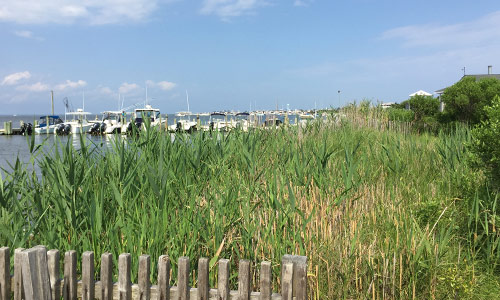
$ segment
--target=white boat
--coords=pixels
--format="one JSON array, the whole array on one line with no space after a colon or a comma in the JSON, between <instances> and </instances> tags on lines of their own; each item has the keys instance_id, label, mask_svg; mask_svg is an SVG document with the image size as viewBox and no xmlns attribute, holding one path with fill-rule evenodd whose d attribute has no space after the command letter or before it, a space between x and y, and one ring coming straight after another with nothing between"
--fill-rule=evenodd
<instances>
[{"instance_id":1,"label":"white boat","mask_svg":"<svg viewBox=\"0 0 500 300\"><path fill-rule=\"evenodd\" d=\"M94 123L92 127L88 130L90 134L110 134L121 133L121 132L126 114L123 110L119 111L105 111L102 113L103 117L102 121Z\"/></svg>"},{"instance_id":2,"label":"white boat","mask_svg":"<svg viewBox=\"0 0 500 300\"><path fill-rule=\"evenodd\" d=\"M35 128L35 134L47 134L47 128L49 134L54 134L55 130L59 124L63 123L63 121L59 116L55 115L50 115L48 116L44 116L40 117L40 121L36 127ZM47 117L49 122L48 125L48 129L47 126Z\"/></svg>"},{"instance_id":3,"label":"white boat","mask_svg":"<svg viewBox=\"0 0 500 300\"><path fill-rule=\"evenodd\" d=\"M134 110L133 117L133 122L138 128L142 129L146 128L145 122L149 119L150 126L153 127L161 125L164 121L161 120L160 113L160 109L153 108L149 105L145 105L145 108L138 108ZM121 132L124 133L130 132L132 129L132 122L128 122L128 123L122 126Z\"/></svg>"},{"instance_id":4,"label":"white boat","mask_svg":"<svg viewBox=\"0 0 500 300\"><path fill-rule=\"evenodd\" d=\"M168 127L169 131L186 132L192 132L197 131L197 123L195 120L191 120L188 115L185 118L178 120L176 124L169 125Z\"/></svg>"},{"instance_id":5,"label":"white boat","mask_svg":"<svg viewBox=\"0 0 500 300\"><path fill-rule=\"evenodd\" d=\"M56 134L61 135L72 133L72 134L87 133L92 126L94 122L89 122L86 117L92 113L88 112L84 112L83 109L77 109L77 112L67 112L65 115L65 120L67 120L68 116L73 119L58 125L56 129Z\"/></svg>"},{"instance_id":6,"label":"white boat","mask_svg":"<svg viewBox=\"0 0 500 300\"><path fill-rule=\"evenodd\" d=\"M250 126L250 114L247 112L240 112L242 113L238 113L235 115L236 121L236 128L240 129L247 132Z\"/></svg>"},{"instance_id":7,"label":"white boat","mask_svg":"<svg viewBox=\"0 0 500 300\"><path fill-rule=\"evenodd\" d=\"M184 117L192 115L193 114L189 111L179 111L181 112L177 112L175 115L178 117Z\"/></svg>"},{"instance_id":8,"label":"white boat","mask_svg":"<svg viewBox=\"0 0 500 300\"><path fill-rule=\"evenodd\" d=\"M227 114L219 112L215 112L210 115L209 124L209 130L222 131L229 131L232 129L236 128L236 126L237 122L232 118L228 118Z\"/></svg>"}]
</instances>

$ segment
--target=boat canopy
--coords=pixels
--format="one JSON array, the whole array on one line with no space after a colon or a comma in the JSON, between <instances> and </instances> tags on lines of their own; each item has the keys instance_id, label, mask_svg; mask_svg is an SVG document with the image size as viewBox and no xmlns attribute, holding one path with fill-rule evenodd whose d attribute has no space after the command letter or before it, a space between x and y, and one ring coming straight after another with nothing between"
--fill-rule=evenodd
<instances>
[{"instance_id":1,"label":"boat canopy","mask_svg":"<svg viewBox=\"0 0 500 300\"><path fill-rule=\"evenodd\" d=\"M50 115L46 116L42 116L39 118L44 120L48 117L50 119L57 119L61 118L57 115Z\"/></svg>"},{"instance_id":2,"label":"boat canopy","mask_svg":"<svg viewBox=\"0 0 500 300\"><path fill-rule=\"evenodd\" d=\"M247 116L251 115L247 112L240 112L242 113L237 113L236 116Z\"/></svg>"},{"instance_id":3,"label":"boat canopy","mask_svg":"<svg viewBox=\"0 0 500 300\"><path fill-rule=\"evenodd\" d=\"M219 112L215 112L210 114L212 115L210 116L226 116L226 114L224 113Z\"/></svg>"}]
</instances>

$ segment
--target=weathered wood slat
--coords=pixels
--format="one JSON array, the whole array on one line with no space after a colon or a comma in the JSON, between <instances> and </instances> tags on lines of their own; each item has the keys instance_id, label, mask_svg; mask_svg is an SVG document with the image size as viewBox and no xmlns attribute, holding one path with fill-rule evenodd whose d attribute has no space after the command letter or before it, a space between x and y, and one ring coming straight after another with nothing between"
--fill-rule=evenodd
<instances>
[{"instance_id":1,"label":"weathered wood slat","mask_svg":"<svg viewBox=\"0 0 500 300\"><path fill-rule=\"evenodd\" d=\"M77 277L76 273L77 263L77 258L76 251L72 250L65 253L64 262L64 270L63 293L63 300L77 300Z\"/></svg>"},{"instance_id":2,"label":"weathered wood slat","mask_svg":"<svg viewBox=\"0 0 500 300\"><path fill-rule=\"evenodd\" d=\"M230 293L229 284L229 270L230 272L229 265L229 260L225 259L220 259L218 263L219 263L218 274L218 288L217 286L218 293L217 298L220 300L225 300L229 299L229 291Z\"/></svg>"},{"instance_id":3,"label":"weathered wood slat","mask_svg":"<svg viewBox=\"0 0 500 300\"><path fill-rule=\"evenodd\" d=\"M151 260L149 255L139 256L139 265L138 284L131 284L131 257L128 253L120 255L118 262L118 282L112 283L113 264L112 255L106 252L101 258L101 281L96 281L94 277L94 252L85 252L82 256L82 280L77 282L76 265L77 256L75 251L66 251L64 259L64 279L60 280L60 254L58 250L48 250L43 246L37 246L28 250L16 249L14 253L14 276L10 276L10 251L7 247L0 248L0 300L7 299L21 300L40 299L44 300L59 299L63 295L64 299L77 299L77 295L81 295L81 299L124 300L168 300L172 299L225 300L307 300L307 258L302 256L284 256L282 263L281 295L272 292L271 262L262 262L260 270L260 292L251 292L251 282L252 274L251 261L241 259L238 264L238 291L231 291L229 287L230 261L224 258L218 261L217 289L209 289L209 259L201 258L198 263L198 279L197 288L190 288L190 263L188 257L181 257L178 264L179 268L178 286L170 287L170 261L167 255L160 256L158 263L158 285L151 285Z\"/></svg>"},{"instance_id":4,"label":"weathered wood slat","mask_svg":"<svg viewBox=\"0 0 500 300\"><path fill-rule=\"evenodd\" d=\"M208 300L209 298L209 262L208 258L200 258L198 262L198 278L197 289L198 291L197 300Z\"/></svg>"},{"instance_id":5,"label":"weathered wood slat","mask_svg":"<svg viewBox=\"0 0 500 300\"><path fill-rule=\"evenodd\" d=\"M288 262L282 265L282 275L281 290L282 300L292 300L293 296L293 264L292 262Z\"/></svg>"},{"instance_id":6,"label":"weathered wood slat","mask_svg":"<svg viewBox=\"0 0 500 300\"><path fill-rule=\"evenodd\" d=\"M132 300L131 272L131 256L128 252L119 256L119 263L118 288L119 300Z\"/></svg>"},{"instance_id":7,"label":"weathered wood slat","mask_svg":"<svg viewBox=\"0 0 500 300\"><path fill-rule=\"evenodd\" d=\"M260 299L263 300L269 300L271 299L272 291L272 276L271 263L267 261L265 261L261 263L260 275Z\"/></svg>"},{"instance_id":8,"label":"weathered wood slat","mask_svg":"<svg viewBox=\"0 0 500 300\"><path fill-rule=\"evenodd\" d=\"M148 255L141 255L139 258L138 284L139 286L139 300L150 300L150 275L151 263L150 256Z\"/></svg>"},{"instance_id":9,"label":"weathered wood slat","mask_svg":"<svg viewBox=\"0 0 500 300\"><path fill-rule=\"evenodd\" d=\"M113 262L111 253L104 253L101 257L101 270L100 277L101 289L99 293L95 293L100 295L100 299L105 300L113 300L113 280L112 276L113 272Z\"/></svg>"},{"instance_id":10,"label":"weathered wood slat","mask_svg":"<svg viewBox=\"0 0 500 300\"><path fill-rule=\"evenodd\" d=\"M159 257L158 266L158 293L156 299L159 300L170 300L170 260L168 256L164 255ZM153 299L156 297L152 297Z\"/></svg>"},{"instance_id":11,"label":"weathered wood slat","mask_svg":"<svg viewBox=\"0 0 500 300\"><path fill-rule=\"evenodd\" d=\"M53 249L47 252L48 266L49 269L50 283L52 299L57 300L61 299L61 289L60 266L60 254L59 250Z\"/></svg>"},{"instance_id":12,"label":"weathered wood slat","mask_svg":"<svg viewBox=\"0 0 500 300\"><path fill-rule=\"evenodd\" d=\"M293 288L293 296L298 300L307 300L307 257L303 256L293 255L284 255L282 259L282 271L283 273L283 268L285 264L289 262L293 264L293 278L292 282Z\"/></svg>"},{"instance_id":13,"label":"weathered wood slat","mask_svg":"<svg viewBox=\"0 0 500 300\"><path fill-rule=\"evenodd\" d=\"M21 254L24 249L25 248L16 248L14 254L14 274L12 288L13 288L14 300L22 300L24 297L24 292L22 276L22 258Z\"/></svg>"},{"instance_id":14,"label":"weathered wood slat","mask_svg":"<svg viewBox=\"0 0 500 300\"><path fill-rule=\"evenodd\" d=\"M10 287L10 249L7 247L2 247L0 250L0 300L6 300L10 299L11 288Z\"/></svg>"},{"instance_id":15,"label":"weathered wood slat","mask_svg":"<svg viewBox=\"0 0 500 300\"><path fill-rule=\"evenodd\" d=\"M190 295L189 280L190 266L189 259L188 257L180 257L178 263L178 290L179 294L177 298L173 298L175 299L184 300L188 300L190 299Z\"/></svg>"},{"instance_id":16,"label":"weathered wood slat","mask_svg":"<svg viewBox=\"0 0 500 300\"><path fill-rule=\"evenodd\" d=\"M250 285L251 275L251 262L248 260L240 260L239 263L238 282L238 286L239 300L249 300L250 298L251 289Z\"/></svg>"},{"instance_id":17,"label":"weathered wood slat","mask_svg":"<svg viewBox=\"0 0 500 300\"><path fill-rule=\"evenodd\" d=\"M139 300L140 295L139 288L139 284L133 284L131 287L132 296L131 297L132 300ZM174 286L170 290L170 295L169 295L171 299L178 299L179 293L178 287ZM157 285L151 285L151 299L157 299L159 290ZM217 300L218 290L216 289L209 289L209 295L208 300ZM190 299L197 299L198 295L198 288L190 288L189 293ZM118 283L114 283L113 288L113 300L119 300ZM239 300L239 291L230 291L228 299L233 300ZM102 282L98 281L95 286L96 294L96 299L100 299L101 283ZM250 300L260 300L260 292L252 292L250 296ZM277 293L273 293L270 299L273 300L281 300L281 295ZM78 283L78 293L81 294L81 280Z\"/></svg>"},{"instance_id":18,"label":"weathered wood slat","mask_svg":"<svg viewBox=\"0 0 500 300\"><path fill-rule=\"evenodd\" d=\"M82 300L95 300L95 293L94 270L94 253L90 251L83 252L82 259Z\"/></svg>"},{"instance_id":19,"label":"weathered wood slat","mask_svg":"<svg viewBox=\"0 0 500 300\"><path fill-rule=\"evenodd\" d=\"M22 261L23 282L25 295L25 300L51 300L50 282L48 268L46 249L46 247L36 247L26 250L21 253Z\"/></svg>"}]
</instances>

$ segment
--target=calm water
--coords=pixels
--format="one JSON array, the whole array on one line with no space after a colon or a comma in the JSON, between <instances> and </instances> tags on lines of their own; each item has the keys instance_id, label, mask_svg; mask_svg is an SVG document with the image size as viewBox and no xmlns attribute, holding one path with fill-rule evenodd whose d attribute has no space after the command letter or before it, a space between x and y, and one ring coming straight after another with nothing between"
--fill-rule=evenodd
<instances>
[{"instance_id":1,"label":"calm water","mask_svg":"<svg viewBox=\"0 0 500 300\"><path fill-rule=\"evenodd\" d=\"M22 163L26 163L30 161L31 156L27 139L32 138L27 136L14 135L12 136L0 136L0 168L10 172L11 168L9 163L13 165L18 157ZM43 149L46 151L50 151L56 142L64 144L70 141L76 149L80 148L80 139L79 135L58 136L52 135L35 135L35 145L43 144ZM113 138L122 138L121 135L98 136L84 135L85 139L99 145L110 146Z\"/></svg>"}]
</instances>

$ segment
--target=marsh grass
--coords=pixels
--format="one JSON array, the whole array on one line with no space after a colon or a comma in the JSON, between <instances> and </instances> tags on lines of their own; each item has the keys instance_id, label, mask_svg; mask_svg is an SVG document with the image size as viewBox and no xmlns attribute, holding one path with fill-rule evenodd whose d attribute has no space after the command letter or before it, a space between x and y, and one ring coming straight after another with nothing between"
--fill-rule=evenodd
<instances>
[{"instance_id":1,"label":"marsh grass","mask_svg":"<svg viewBox=\"0 0 500 300\"><path fill-rule=\"evenodd\" d=\"M411 134L404 128L387 128L383 130L350 121L344 122L314 123L304 128L288 128L224 134L203 132L190 135L177 134L173 140L170 136L150 129L127 140L120 138L114 140L111 149L81 139L81 149L76 149L70 144L56 144L56 150L37 147L32 140L27 144L33 154L31 164L38 164L40 176L18 161L2 173L0 184L0 244L15 248L42 244L62 250L94 251L97 258L104 252L113 252L115 260L121 252L133 253L133 278L137 272L137 256L146 252L155 261L159 255L168 254L174 264L172 278L176 278L176 259L181 256L190 256L195 271L197 257L210 257L211 283L216 284L215 266L218 258L233 259L231 285L237 289L236 260L246 258L257 264L264 260L272 260L275 290L279 285L279 262L283 254L307 255L309 259L308 281L311 299L432 299L489 297L500 291L498 277L500 257L498 231L497 198L484 190L480 177L467 167L465 146L470 132L464 127L437 136ZM258 286L258 268L253 268L254 289ZM191 284L196 284L194 273Z\"/></svg>"}]
</instances>

